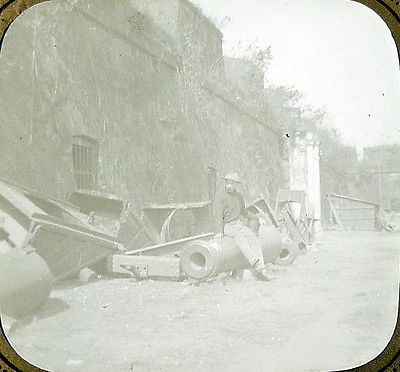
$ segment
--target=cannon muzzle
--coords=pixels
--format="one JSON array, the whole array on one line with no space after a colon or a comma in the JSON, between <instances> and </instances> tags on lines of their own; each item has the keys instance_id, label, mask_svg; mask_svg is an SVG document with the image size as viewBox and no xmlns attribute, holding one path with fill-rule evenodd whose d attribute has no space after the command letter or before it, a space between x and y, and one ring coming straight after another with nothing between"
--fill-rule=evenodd
<instances>
[{"instance_id":1,"label":"cannon muzzle","mask_svg":"<svg viewBox=\"0 0 400 372\"><path fill-rule=\"evenodd\" d=\"M181 254L180 263L182 270L188 277L199 280L204 280L221 273L230 271L239 268L249 268L249 263L242 253L236 242L228 236L208 241L202 240L196 240L191 242L186 245ZM258 236L261 246L265 262L274 262L282 251L282 238L280 233L273 226L261 226L259 232Z\"/></svg>"}]
</instances>

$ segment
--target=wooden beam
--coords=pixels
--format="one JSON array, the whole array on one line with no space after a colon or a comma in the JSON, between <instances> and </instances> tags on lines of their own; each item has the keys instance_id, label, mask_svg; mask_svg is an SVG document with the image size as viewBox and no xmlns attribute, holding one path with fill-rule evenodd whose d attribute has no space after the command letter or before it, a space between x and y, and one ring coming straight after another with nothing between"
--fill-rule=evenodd
<instances>
[{"instance_id":1,"label":"wooden beam","mask_svg":"<svg viewBox=\"0 0 400 372\"><path fill-rule=\"evenodd\" d=\"M371 202L373 201L368 201L351 197L341 195L333 194L327 194L326 193L327 197L331 197L335 198L348 200L362 203L367 204L373 205L375 206L379 206L379 203Z\"/></svg>"},{"instance_id":2,"label":"wooden beam","mask_svg":"<svg viewBox=\"0 0 400 372\"><path fill-rule=\"evenodd\" d=\"M214 233L207 233L203 234L190 237L180 239L164 243L138 249L125 252L124 253L125 255L138 254L151 251L156 251L165 248L180 244L194 240L198 239L202 239L210 237L214 235Z\"/></svg>"},{"instance_id":3,"label":"wooden beam","mask_svg":"<svg viewBox=\"0 0 400 372\"><path fill-rule=\"evenodd\" d=\"M155 203L149 204L144 205L142 209L145 210L163 210L168 209L166 210L173 209L171 210L178 209L192 209L205 207L211 203L211 201L206 201L194 202L182 203L160 204Z\"/></svg>"}]
</instances>

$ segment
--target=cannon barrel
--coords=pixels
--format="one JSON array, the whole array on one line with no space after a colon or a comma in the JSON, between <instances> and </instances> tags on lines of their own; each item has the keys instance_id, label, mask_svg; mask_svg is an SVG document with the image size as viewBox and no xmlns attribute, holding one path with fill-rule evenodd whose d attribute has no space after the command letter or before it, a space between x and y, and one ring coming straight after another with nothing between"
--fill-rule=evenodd
<instances>
[{"instance_id":1,"label":"cannon barrel","mask_svg":"<svg viewBox=\"0 0 400 372\"><path fill-rule=\"evenodd\" d=\"M40 308L49 298L52 287L52 276L46 263L40 256L33 252L29 253L16 249L12 249L6 253L0 253L0 312L5 315L17 319L34 312Z\"/></svg>"},{"instance_id":2,"label":"cannon barrel","mask_svg":"<svg viewBox=\"0 0 400 372\"><path fill-rule=\"evenodd\" d=\"M180 263L182 271L190 278L201 280L207 279L218 274L240 268L247 268L250 266L246 258L245 258L236 242L228 236L209 241L201 240L196 240L187 244L181 253ZM261 226L259 232L258 236L261 246L265 262L271 262L275 261L282 251L282 238L280 233L272 226Z\"/></svg>"}]
</instances>

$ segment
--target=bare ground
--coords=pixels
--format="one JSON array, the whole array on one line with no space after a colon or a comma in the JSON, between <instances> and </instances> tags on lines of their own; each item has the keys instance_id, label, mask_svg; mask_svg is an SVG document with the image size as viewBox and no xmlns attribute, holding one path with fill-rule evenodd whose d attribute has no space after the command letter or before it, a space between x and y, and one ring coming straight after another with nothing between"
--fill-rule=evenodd
<instances>
[{"instance_id":1,"label":"bare ground","mask_svg":"<svg viewBox=\"0 0 400 372\"><path fill-rule=\"evenodd\" d=\"M311 247L289 267L273 267L271 274L277 278L271 282L257 282L249 278L241 282L231 281L216 281L195 286L189 283L152 281L136 282L130 279L110 279L79 286L68 283L55 288L47 305L32 322L8 337L17 352L31 363L51 371L222 371L312 371L335 370L357 366L371 360L382 351L391 338L397 318L400 234L368 232L324 232L320 238L320 244ZM3 318L3 327L7 330L11 324L10 319Z\"/></svg>"}]
</instances>

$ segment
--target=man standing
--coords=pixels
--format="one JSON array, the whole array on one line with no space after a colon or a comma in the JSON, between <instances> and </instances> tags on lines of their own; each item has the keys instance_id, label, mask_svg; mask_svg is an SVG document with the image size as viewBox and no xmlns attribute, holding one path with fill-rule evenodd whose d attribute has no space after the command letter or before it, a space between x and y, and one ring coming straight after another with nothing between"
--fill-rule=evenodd
<instances>
[{"instance_id":1,"label":"man standing","mask_svg":"<svg viewBox=\"0 0 400 372\"><path fill-rule=\"evenodd\" d=\"M254 214L245 210L245 205L243 197L239 192L240 181L237 173L231 172L224 178L224 189L216 193L214 201L214 218L216 226L216 237L222 237L225 235L232 237L240 248L243 254L252 266L251 270L256 279L265 281L269 280L264 273L265 266L261 247L257 236L245 225L245 219L248 218L257 220L261 218L261 214Z\"/></svg>"}]
</instances>

